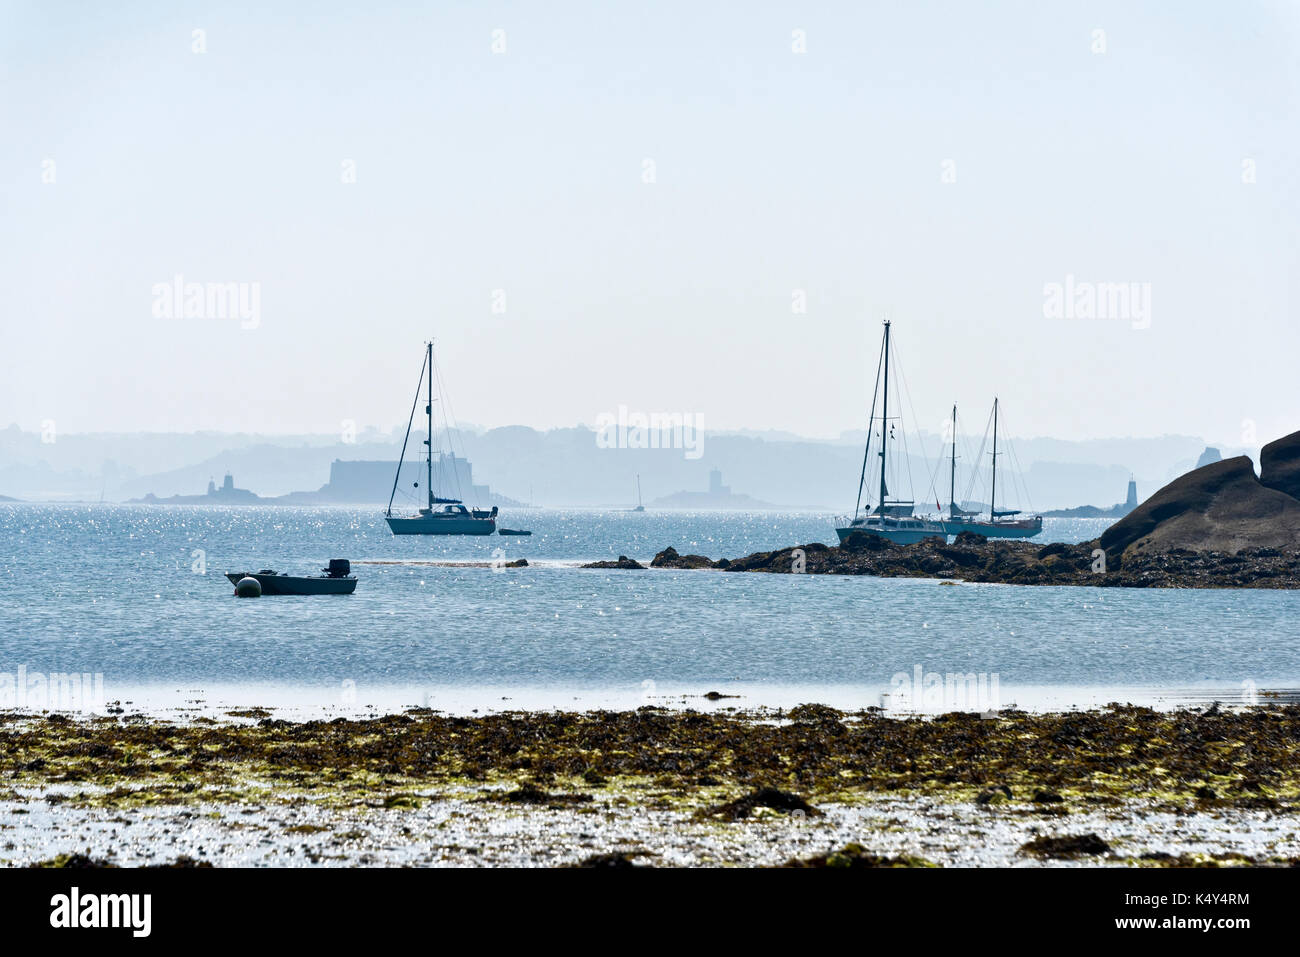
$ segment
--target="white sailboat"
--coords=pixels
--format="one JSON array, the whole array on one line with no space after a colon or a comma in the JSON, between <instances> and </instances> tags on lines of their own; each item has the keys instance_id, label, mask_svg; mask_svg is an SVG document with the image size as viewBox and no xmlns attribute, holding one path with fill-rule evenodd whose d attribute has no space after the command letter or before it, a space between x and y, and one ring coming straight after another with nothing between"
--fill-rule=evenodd
<instances>
[{"instance_id":1,"label":"white sailboat","mask_svg":"<svg viewBox=\"0 0 1300 957\"><path fill-rule=\"evenodd\" d=\"M846 518L835 528L841 544L854 532L873 533L897 544L913 544L934 536L946 540L945 528L940 523L913 516L914 500L890 499L886 480L887 474L888 443L893 431L889 423L888 407L891 322L885 319L881 363L878 368L877 383L879 387L883 368L883 389L878 390L881 401L881 422L880 475L876 507L863 514L862 506L874 424L877 394L873 393L872 408L855 510L851 519Z\"/></svg>"},{"instance_id":2,"label":"white sailboat","mask_svg":"<svg viewBox=\"0 0 1300 957\"><path fill-rule=\"evenodd\" d=\"M490 511L468 508L460 498L439 497L434 491L433 444L433 414L434 402L433 389L434 367L432 342L429 342L408 425L389 503L385 513L386 521L394 535L491 535L496 529L497 507L493 506ZM421 385L426 382L427 377L426 414L427 418L426 457L426 485L427 505L413 515L394 517L392 507L401 476L402 468ZM450 444L451 425L447 422L447 436ZM459 477L453 474L453 481L459 483Z\"/></svg>"}]
</instances>

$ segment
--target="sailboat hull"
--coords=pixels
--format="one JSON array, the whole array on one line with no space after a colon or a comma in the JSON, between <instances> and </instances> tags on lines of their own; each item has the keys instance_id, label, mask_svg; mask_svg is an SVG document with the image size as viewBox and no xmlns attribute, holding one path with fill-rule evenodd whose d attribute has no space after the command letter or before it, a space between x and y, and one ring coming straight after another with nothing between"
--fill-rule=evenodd
<instances>
[{"instance_id":1,"label":"sailboat hull","mask_svg":"<svg viewBox=\"0 0 1300 957\"><path fill-rule=\"evenodd\" d=\"M452 515L444 516L436 514L432 516L387 517L386 521L394 535L492 535L496 529L496 519L466 515Z\"/></svg>"},{"instance_id":2,"label":"sailboat hull","mask_svg":"<svg viewBox=\"0 0 1300 957\"><path fill-rule=\"evenodd\" d=\"M945 534L941 524L917 519L892 519L887 517L882 521L874 516L865 520L860 520L835 529L841 544L854 532L877 535L896 544L915 544L930 538L944 538Z\"/></svg>"},{"instance_id":3,"label":"sailboat hull","mask_svg":"<svg viewBox=\"0 0 1300 957\"><path fill-rule=\"evenodd\" d=\"M954 536L963 532L970 532L990 538L1016 539L1033 537L1042 532L1042 518L1038 518L994 523L985 521L953 520L945 520L941 521L945 534Z\"/></svg>"},{"instance_id":4,"label":"sailboat hull","mask_svg":"<svg viewBox=\"0 0 1300 957\"><path fill-rule=\"evenodd\" d=\"M396 493L417 405L413 404L399 463L385 519L393 535L454 535L485 536L495 533L498 510L495 506L489 511L466 508L459 498L443 498L434 494L433 469L433 423L435 366L433 356L433 345L430 341L426 346L426 356L416 394L418 399L420 386L427 381L427 387L425 412L428 417L426 448L426 483L428 507L420 509L418 514L399 517L391 515L393 497ZM448 420L448 439L451 435L451 424Z\"/></svg>"}]
</instances>

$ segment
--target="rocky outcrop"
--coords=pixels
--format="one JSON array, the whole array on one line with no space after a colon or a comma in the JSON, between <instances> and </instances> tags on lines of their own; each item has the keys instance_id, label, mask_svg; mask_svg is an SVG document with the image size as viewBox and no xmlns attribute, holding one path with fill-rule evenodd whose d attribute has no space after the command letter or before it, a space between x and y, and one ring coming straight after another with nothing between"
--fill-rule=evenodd
<instances>
[{"instance_id":1,"label":"rocky outcrop","mask_svg":"<svg viewBox=\"0 0 1300 957\"><path fill-rule=\"evenodd\" d=\"M1120 522L1105 530L1099 541L1111 566L1119 566L1141 553L1165 553L1177 550L1230 553L1253 548L1300 549L1300 500L1261 483L1248 456L1237 456L1191 471L1162 488Z\"/></svg>"},{"instance_id":2,"label":"rocky outcrop","mask_svg":"<svg viewBox=\"0 0 1300 957\"><path fill-rule=\"evenodd\" d=\"M673 547L669 546L655 556L650 565L653 568L668 568L689 569L710 568L715 567L715 562L705 556L695 554L681 555Z\"/></svg>"},{"instance_id":3,"label":"rocky outcrop","mask_svg":"<svg viewBox=\"0 0 1300 957\"><path fill-rule=\"evenodd\" d=\"M1091 573L1091 550L1097 543L1043 548L1026 542L1000 540L993 542L966 532L950 545L938 537L911 545L899 545L869 533L854 533L838 548L815 543L732 559L724 566L727 571L794 573L799 566L808 574L835 574L897 577L955 578L967 581L1031 584L1100 584L1099 578ZM795 550L803 552L802 566L796 565Z\"/></svg>"},{"instance_id":4,"label":"rocky outcrop","mask_svg":"<svg viewBox=\"0 0 1300 957\"><path fill-rule=\"evenodd\" d=\"M657 554L650 567L798 574L828 574L951 579L972 582L1120 587L1229 588L1300 588L1300 435L1300 431L1265 446L1261 456L1261 477L1257 478L1251 460L1244 455L1215 462L1186 473L1154 494L1096 540L1074 544L1054 543L1043 546L1024 541L990 539L964 532L949 545L942 537L900 546L868 532L853 532L838 548L816 543L714 561L702 555L681 555L671 546ZM603 562L583 567L609 568L642 567L621 556L618 563Z\"/></svg>"},{"instance_id":5,"label":"rocky outcrop","mask_svg":"<svg viewBox=\"0 0 1300 957\"><path fill-rule=\"evenodd\" d=\"M1300 552L1268 547L1243 548L1235 553L1181 549L1125 552L1122 566L1101 551L1099 540L1073 544L1053 543L1042 546L1027 541L993 540L965 532L950 545L938 538L911 545L897 545L871 533L855 533L839 548L816 543L714 561L700 555L680 555L671 547L657 554L651 568L696 569L777 574L820 574L945 579L945 583L966 582L1036 585L1078 585L1098 587L1175 588L1300 588ZM607 562L585 567L621 567Z\"/></svg>"},{"instance_id":6,"label":"rocky outcrop","mask_svg":"<svg viewBox=\"0 0 1300 957\"><path fill-rule=\"evenodd\" d=\"M1300 500L1300 432L1296 432L1267 444L1262 448L1260 463L1261 469L1260 482L1264 486Z\"/></svg>"},{"instance_id":7,"label":"rocky outcrop","mask_svg":"<svg viewBox=\"0 0 1300 957\"><path fill-rule=\"evenodd\" d=\"M616 561L611 561L605 560L585 564L579 567L587 569L610 569L633 570L645 570L645 566L634 560L621 554Z\"/></svg>"},{"instance_id":8,"label":"rocky outcrop","mask_svg":"<svg viewBox=\"0 0 1300 957\"><path fill-rule=\"evenodd\" d=\"M806 574L825 574L950 579L955 581L1033 585L1078 585L1098 587L1237 588L1300 588L1300 554L1275 548L1247 548L1233 554L1184 550L1128 554L1122 566L1102 558L1098 540L1074 544L1054 543L1043 546L1024 541L990 540L967 533L950 545L936 538L912 545L897 545L875 535L855 548L829 547L818 542L799 546L805 557L801 566L795 564L794 547L713 562L711 567L727 571L791 574L800 566Z\"/></svg>"},{"instance_id":9,"label":"rocky outcrop","mask_svg":"<svg viewBox=\"0 0 1300 957\"><path fill-rule=\"evenodd\" d=\"M755 553L745 557L727 561L725 565L714 565L728 571L767 571L781 573L793 572L799 565L796 559L795 551L803 551L803 568L807 571L813 571L814 567L821 568L829 562L829 552L836 551L821 543L811 543L806 545L781 549L776 551Z\"/></svg>"}]
</instances>

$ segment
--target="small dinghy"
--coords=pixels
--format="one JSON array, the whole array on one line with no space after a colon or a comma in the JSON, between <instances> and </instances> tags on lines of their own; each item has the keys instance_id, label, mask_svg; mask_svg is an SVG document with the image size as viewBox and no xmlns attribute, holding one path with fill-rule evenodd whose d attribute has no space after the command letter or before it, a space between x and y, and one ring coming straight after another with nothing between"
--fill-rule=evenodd
<instances>
[{"instance_id":1,"label":"small dinghy","mask_svg":"<svg viewBox=\"0 0 1300 957\"><path fill-rule=\"evenodd\" d=\"M529 536L533 533L529 530L517 530L505 528L498 528L498 535L517 536Z\"/></svg>"},{"instance_id":2,"label":"small dinghy","mask_svg":"<svg viewBox=\"0 0 1300 957\"><path fill-rule=\"evenodd\" d=\"M350 572L350 562L346 559L330 559L327 567L321 570L326 574L315 576L295 576L264 569L257 572L225 573L228 580L238 588L242 579L251 578L259 584L261 595L302 595L353 594L358 581Z\"/></svg>"}]
</instances>

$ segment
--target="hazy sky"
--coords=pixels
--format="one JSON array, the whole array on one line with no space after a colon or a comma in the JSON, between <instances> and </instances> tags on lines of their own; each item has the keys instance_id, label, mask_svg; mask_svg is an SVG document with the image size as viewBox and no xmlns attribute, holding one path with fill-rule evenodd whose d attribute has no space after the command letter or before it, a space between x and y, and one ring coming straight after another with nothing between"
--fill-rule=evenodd
<instances>
[{"instance_id":1,"label":"hazy sky","mask_svg":"<svg viewBox=\"0 0 1300 957\"><path fill-rule=\"evenodd\" d=\"M863 426L883 313L894 318L900 359L921 424L933 432L954 400L980 423L996 390L1013 434L1081 437L1186 433L1243 445L1242 420L1253 420L1262 440L1300 427L1300 239L1300 3L623 3L246 4L1 3L0 15L0 423L62 430L332 431L346 419L387 428L407 417L423 340L435 334L458 416L484 425L568 426L619 408L699 414L707 428L773 428L820 436ZM1150 315L1116 319L1045 318L1045 283L1149 283ZM157 316L157 289L180 274L186 282L258 284L258 321Z\"/></svg>"}]
</instances>

